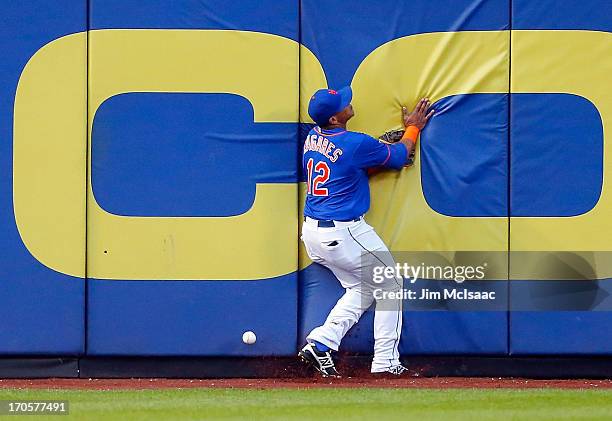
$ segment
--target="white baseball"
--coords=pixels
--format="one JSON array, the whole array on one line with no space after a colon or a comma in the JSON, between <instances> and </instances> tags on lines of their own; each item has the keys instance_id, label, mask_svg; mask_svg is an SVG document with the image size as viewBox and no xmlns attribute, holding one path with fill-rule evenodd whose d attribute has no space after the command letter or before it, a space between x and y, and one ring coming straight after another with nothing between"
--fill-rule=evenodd
<instances>
[{"instance_id":1,"label":"white baseball","mask_svg":"<svg viewBox=\"0 0 612 421\"><path fill-rule=\"evenodd\" d=\"M256 336L254 332L250 331L247 331L243 333L242 337L242 341L246 344L250 345L255 343L256 341Z\"/></svg>"}]
</instances>

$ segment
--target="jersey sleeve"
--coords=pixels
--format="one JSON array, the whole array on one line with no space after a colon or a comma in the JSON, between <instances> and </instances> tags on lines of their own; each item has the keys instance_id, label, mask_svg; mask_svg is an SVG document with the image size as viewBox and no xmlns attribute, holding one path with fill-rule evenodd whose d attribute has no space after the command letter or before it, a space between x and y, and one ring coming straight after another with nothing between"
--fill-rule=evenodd
<instances>
[{"instance_id":1,"label":"jersey sleeve","mask_svg":"<svg viewBox=\"0 0 612 421\"><path fill-rule=\"evenodd\" d=\"M407 164L407 148L401 143L390 145L385 144L367 135L363 135L360 145L356 148L353 159L356 166L364 169L381 166L394 169L400 169Z\"/></svg>"}]
</instances>

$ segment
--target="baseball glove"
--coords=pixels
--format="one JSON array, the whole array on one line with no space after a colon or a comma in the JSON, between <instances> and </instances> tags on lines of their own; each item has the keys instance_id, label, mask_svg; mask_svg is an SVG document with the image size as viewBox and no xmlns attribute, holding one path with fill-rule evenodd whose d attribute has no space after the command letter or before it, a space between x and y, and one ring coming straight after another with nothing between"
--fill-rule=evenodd
<instances>
[{"instance_id":1,"label":"baseball glove","mask_svg":"<svg viewBox=\"0 0 612 421\"><path fill-rule=\"evenodd\" d=\"M392 130L384 133L380 136L378 138L382 143L391 144L396 143L400 141L405 131L401 130Z\"/></svg>"},{"instance_id":2,"label":"baseball glove","mask_svg":"<svg viewBox=\"0 0 612 421\"><path fill-rule=\"evenodd\" d=\"M404 134L404 130L392 130L384 133L380 136L378 138L379 141L386 144L393 144L399 142ZM415 152L416 148L414 148L411 153L408 160L406 166L414 165L414 160Z\"/></svg>"}]
</instances>

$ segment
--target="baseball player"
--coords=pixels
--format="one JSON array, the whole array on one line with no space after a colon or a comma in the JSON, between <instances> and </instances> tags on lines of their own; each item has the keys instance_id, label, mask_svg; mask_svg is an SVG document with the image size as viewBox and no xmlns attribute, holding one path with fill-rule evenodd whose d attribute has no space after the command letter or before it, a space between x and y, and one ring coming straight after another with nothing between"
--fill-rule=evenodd
<instances>
[{"instance_id":1,"label":"baseball player","mask_svg":"<svg viewBox=\"0 0 612 421\"><path fill-rule=\"evenodd\" d=\"M307 343L298 354L303 361L316 369L325 377L339 377L331 353L338 350L342 338L374 301L376 294L371 294L373 279L366 274L367 256L387 266L395 266L386 246L371 226L366 223L363 216L369 208L370 202L368 171L374 168L402 169L408 163L419 133L434 113L427 98L421 99L412 113L401 107L405 131L400 141L390 145L362 133L347 131L346 124L354 116L351 87L346 87L337 91L329 89L317 90L310 100L308 112L317 125L309 132L304 144L302 165L307 178L307 190L301 239L311 260L330 269L345 289L345 293L334 306L323 325L312 330L307 337ZM400 364L398 348L402 323L401 299L385 304L385 310L374 312L374 354L370 372L399 375L407 370ZM400 278L390 280L380 287L390 290L399 290L403 284Z\"/></svg>"}]
</instances>

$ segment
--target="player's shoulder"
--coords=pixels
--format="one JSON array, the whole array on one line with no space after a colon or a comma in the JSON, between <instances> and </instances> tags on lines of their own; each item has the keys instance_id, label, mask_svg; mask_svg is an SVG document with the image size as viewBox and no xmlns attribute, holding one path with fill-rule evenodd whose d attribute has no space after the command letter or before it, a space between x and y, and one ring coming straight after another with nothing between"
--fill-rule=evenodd
<instances>
[{"instance_id":1,"label":"player's shoulder","mask_svg":"<svg viewBox=\"0 0 612 421\"><path fill-rule=\"evenodd\" d=\"M346 134L361 142L365 142L376 141L377 143L377 139L369 135L369 134L357 131L347 131Z\"/></svg>"},{"instance_id":2,"label":"player's shoulder","mask_svg":"<svg viewBox=\"0 0 612 421\"><path fill-rule=\"evenodd\" d=\"M377 139L366 133L355 131L351 131L349 132L352 136L356 147L360 147L366 148L370 147L370 148L379 146L381 143Z\"/></svg>"}]
</instances>

